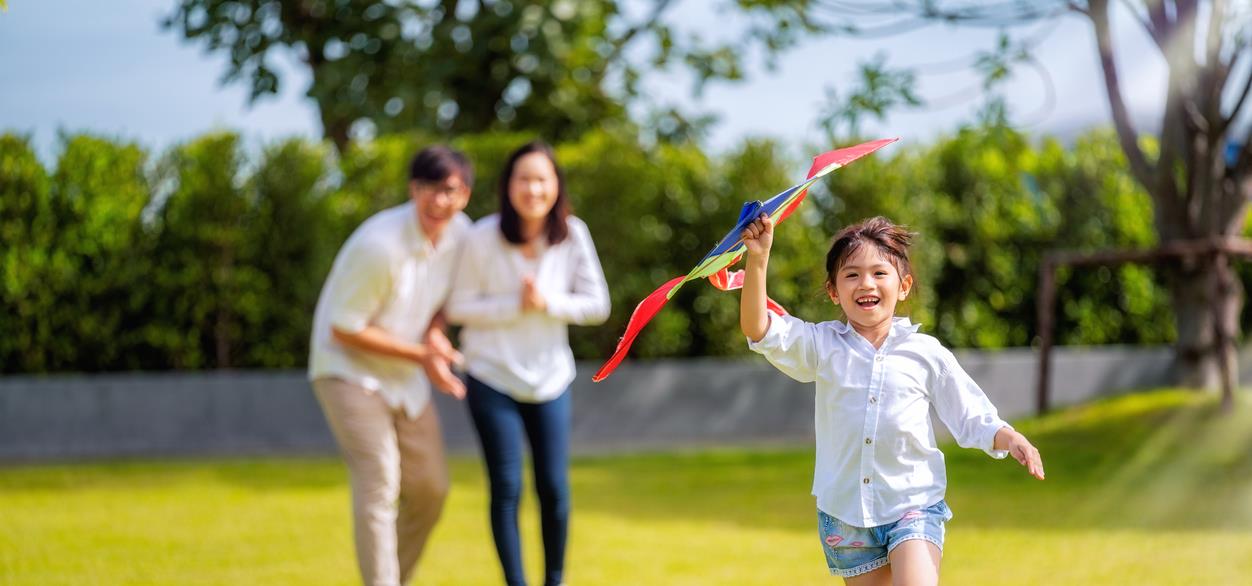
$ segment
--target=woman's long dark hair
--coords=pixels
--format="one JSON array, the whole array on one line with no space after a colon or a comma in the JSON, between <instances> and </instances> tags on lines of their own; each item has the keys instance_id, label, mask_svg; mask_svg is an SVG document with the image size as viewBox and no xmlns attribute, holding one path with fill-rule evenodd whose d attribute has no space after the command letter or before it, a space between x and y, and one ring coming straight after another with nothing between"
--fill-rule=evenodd
<instances>
[{"instance_id":1,"label":"woman's long dark hair","mask_svg":"<svg viewBox=\"0 0 1252 586\"><path fill-rule=\"evenodd\" d=\"M568 235L567 219L571 212L566 192L563 172L555 157L553 149L542 141L536 140L522 146L511 154L499 178L500 220L500 229L507 241L514 244L522 244L526 242L521 233L521 220L509 197L509 186L517 163L523 156L533 153L542 153L552 162L557 180L557 198L545 221L545 231L549 245L562 242Z\"/></svg>"}]
</instances>

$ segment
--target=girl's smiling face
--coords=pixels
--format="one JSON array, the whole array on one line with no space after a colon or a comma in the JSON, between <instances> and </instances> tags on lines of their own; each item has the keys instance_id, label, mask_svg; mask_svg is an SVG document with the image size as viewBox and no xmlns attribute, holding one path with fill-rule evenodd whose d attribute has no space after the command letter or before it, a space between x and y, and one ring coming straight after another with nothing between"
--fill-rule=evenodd
<instances>
[{"instance_id":1,"label":"girl's smiling face","mask_svg":"<svg viewBox=\"0 0 1252 586\"><path fill-rule=\"evenodd\" d=\"M828 293L834 303L842 307L850 323L859 330L866 328L872 329L880 327L893 318L897 303L908 296L913 280L911 274L901 277L898 269L877 245L870 244L861 247L850 255L832 275L827 284Z\"/></svg>"}]
</instances>

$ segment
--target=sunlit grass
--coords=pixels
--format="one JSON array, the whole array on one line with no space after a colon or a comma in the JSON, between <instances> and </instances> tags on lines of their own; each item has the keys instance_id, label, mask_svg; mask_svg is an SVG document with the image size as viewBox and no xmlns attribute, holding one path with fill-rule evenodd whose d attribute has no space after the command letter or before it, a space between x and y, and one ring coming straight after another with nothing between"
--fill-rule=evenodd
<instances>
[{"instance_id":1,"label":"sunlit grass","mask_svg":"<svg viewBox=\"0 0 1252 586\"><path fill-rule=\"evenodd\" d=\"M1013 462L991 460L978 451L948 448L949 501L957 515L948 527L943 574L947 584L1240 584L1252 577L1252 407L1245 398L1233 414L1220 415L1214 398L1186 392L1161 392L1124 397L1016 424L1040 445L1049 479L1034 482ZM0 468L0 585L183 584L351 584L356 582L344 470L336 459L194 460ZM575 512L569 566L570 583L579 586L635 584L837 584L840 580L826 576L808 493L812 468L811 448L780 451L728 450L579 458L572 467ZM501 581L490 543L482 475L476 459L453 461L454 491L423 563L419 583L445 585L497 584ZM528 572L534 577L541 571L533 500L528 494L523 518Z\"/></svg>"}]
</instances>

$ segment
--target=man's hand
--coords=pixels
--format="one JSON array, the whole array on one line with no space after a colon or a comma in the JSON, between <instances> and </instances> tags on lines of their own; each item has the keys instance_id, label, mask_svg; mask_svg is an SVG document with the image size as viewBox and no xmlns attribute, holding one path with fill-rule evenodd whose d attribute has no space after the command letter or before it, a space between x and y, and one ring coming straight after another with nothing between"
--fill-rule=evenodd
<instances>
[{"instance_id":1,"label":"man's hand","mask_svg":"<svg viewBox=\"0 0 1252 586\"><path fill-rule=\"evenodd\" d=\"M427 332L424 341L429 351L437 357L441 358L447 361L452 365L458 367L462 367L464 363L464 358L462 354L456 350L444 331L441 327L431 327Z\"/></svg>"},{"instance_id":2,"label":"man's hand","mask_svg":"<svg viewBox=\"0 0 1252 586\"><path fill-rule=\"evenodd\" d=\"M439 391L458 399L463 399L466 394L466 388L464 384L451 370L449 361L439 357L431 355L421 363L426 375L430 381Z\"/></svg>"}]
</instances>

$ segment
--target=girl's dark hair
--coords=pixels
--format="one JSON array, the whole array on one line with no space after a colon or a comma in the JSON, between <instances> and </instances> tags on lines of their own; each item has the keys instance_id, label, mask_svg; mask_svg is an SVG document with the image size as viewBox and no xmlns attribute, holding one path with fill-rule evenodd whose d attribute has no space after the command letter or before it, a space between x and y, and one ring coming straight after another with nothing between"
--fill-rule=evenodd
<instances>
[{"instance_id":1,"label":"girl's dark hair","mask_svg":"<svg viewBox=\"0 0 1252 586\"><path fill-rule=\"evenodd\" d=\"M522 146L511 154L499 178L500 220L500 229L507 241L514 244L524 244L525 240L521 233L521 220L509 197L509 185L517 163L522 157L532 153L541 153L552 162L557 180L557 198L546 219L545 230L549 245L562 242L569 234L567 219L571 212L566 191L563 172L555 157L553 149L542 141L536 140Z\"/></svg>"},{"instance_id":2,"label":"girl's dark hair","mask_svg":"<svg viewBox=\"0 0 1252 586\"><path fill-rule=\"evenodd\" d=\"M474 179L471 165L467 157L461 152L442 145L435 145L423 149L414 156L409 166L409 179L423 183L435 183L444 181L453 175L458 175L467 188L472 188Z\"/></svg>"},{"instance_id":3,"label":"girl's dark hair","mask_svg":"<svg viewBox=\"0 0 1252 586\"><path fill-rule=\"evenodd\" d=\"M827 255L826 260L827 283L833 285L835 281L835 273L847 260L853 254L866 245L875 245L880 253L888 259L897 270L901 279L911 274L911 265L908 255L908 249L915 234L881 216L876 216L846 227L837 234Z\"/></svg>"}]
</instances>

